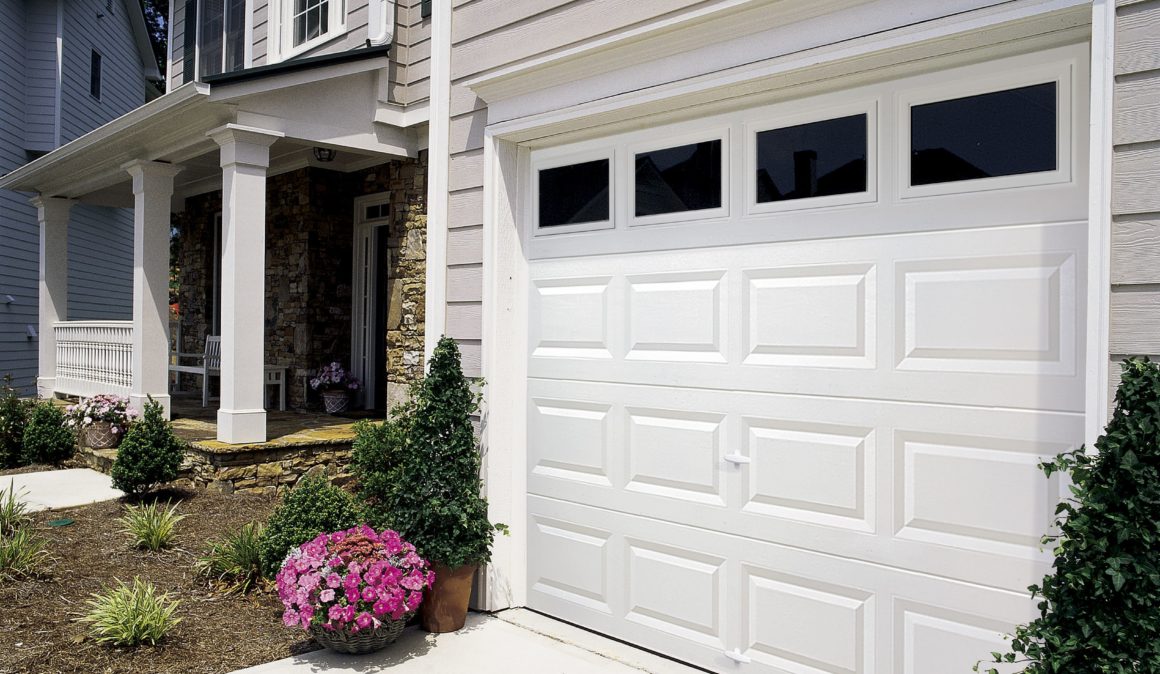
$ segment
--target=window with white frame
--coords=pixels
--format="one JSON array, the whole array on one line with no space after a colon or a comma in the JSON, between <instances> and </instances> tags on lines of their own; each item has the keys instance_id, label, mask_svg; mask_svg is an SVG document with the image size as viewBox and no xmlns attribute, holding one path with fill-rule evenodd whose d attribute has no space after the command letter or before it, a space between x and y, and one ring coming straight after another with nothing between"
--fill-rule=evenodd
<instances>
[{"instance_id":1,"label":"window with white frame","mask_svg":"<svg viewBox=\"0 0 1160 674\"><path fill-rule=\"evenodd\" d=\"M332 39L345 32L346 0L280 0L280 9L281 57L286 58L303 52Z\"/></svg>"}]
</instances>

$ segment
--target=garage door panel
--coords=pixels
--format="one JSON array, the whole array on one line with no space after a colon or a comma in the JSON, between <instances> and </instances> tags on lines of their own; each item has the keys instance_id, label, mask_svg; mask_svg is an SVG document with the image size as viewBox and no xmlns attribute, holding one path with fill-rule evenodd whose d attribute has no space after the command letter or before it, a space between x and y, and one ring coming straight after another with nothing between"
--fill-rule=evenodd
<instances>
[{"instance_id":1,"label":"garage door panel","mask_svg":"<svg viewBox=\"0 0 1160 674\"><path fill-rule=\"evenodd\" d=\"M530 375L535 377L857 397L1038 409L1082 411L1083 281L1077 267L1087 241L1083 223L1029 226L973 232L934 232L832 241L820 241L533 262ZM578 287L592 291L586 295L544 295ZM591 328L554 326L559 322L580 323L592 321Z\"/></svg>"},{"instance_id":2,"label":"garage door panel","mask_svg":"<svg viewBox=\"0 0 1160 674\"><path fill-rule=\"evenodd\" d=\"M614 611L610 605L615 599L609 593L610 583L620 578L609 579L613 573L610 531L566 520L532 514L529 518L529 551L535 555L530 555L529 575L532 591L545 594L601 613L610 614Z\"/></svg>"},{"instance_id":3,"label":"garage door panel","mask_svg":"<svg viewBox=\"0 0 1160 674\"><path fill-rule=\"evenodd\" d=\"M555 543L536 534L540 522L559 528L580 527L572 522L606 521L608 538L598 537L608 556L609 583L620 572L625 593L606 602L578 602L541 578L545 567L536 567L529 600L537 608L593 629L608 632L715 671L736 671L737 664L723 654L733 650L752 661L744 670L764 673L869 672L910 672L917 674L969 672L974 663L1003 647L1002 634L1035 613L1024 593L949 582L939 577L781 545L750 541L742 537L531 495L529 523L533 546ZM567 550L561 550L552 562L570 568Z\"/></svg>"},{"instance_id":4,"label":"garage door panel","mask_svg":"<svg viewBox=\"0 0 1160 674\"><path fill-rule=\"evenodd\" d=\"M610 457L614 423L611 418L613 411L612 405L600 402L535 398L529 406L529 439L531 470L535 474L605 486L612 485Z\"/></svg>"},{"instance_id":5,"label":"garage door panel","mask_svg":"<svg viewBox=\"0 0 1160 674\"><path fill-rule=\"evenodd\" d=\"M609 405L609 417L621 416L625 423L608 426L607 445L615 469L607 483L575 479L530 464L528 491L578 503L599 503L605 508L778 543L787 544L1019 591L1043 577L1051 556L1040 549L1038 537L1048 530L1054 505L1063 495L1059 481L1045 479L1035 462L1073 446L1083 429L1081 415L716 391L532 379L528 385L534 400L560 401L571 395L568 406ZM538 428L528 449L532 457L542 454L536 443L567 445L567 426ZM726 460L733 453L751 463Z\"/></svg>"},{"instance_id":6,"label":"garage door panel","mask_svg":"<svg viewBox=\"0 0 1160 674\"><path fill-rule=\"evenodd\" d=\"M1076 259L1074 253L1037 256L1009 256L900 263L895 270L901 300L896 304L898 333L896 339L899 369L985 373L1000 375L1042 374L1067 376L1076 374Z\"/></svg>"}]
</instances>

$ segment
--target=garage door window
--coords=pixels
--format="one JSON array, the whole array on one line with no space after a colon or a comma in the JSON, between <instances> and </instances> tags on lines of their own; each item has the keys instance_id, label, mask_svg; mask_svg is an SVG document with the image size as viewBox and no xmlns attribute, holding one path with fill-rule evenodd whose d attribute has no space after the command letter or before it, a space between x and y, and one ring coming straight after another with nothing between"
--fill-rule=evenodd
<instances>
[{"instance_id":1,"label":"garage door window","mask_svg":"<svg viewBox=\"0 0 1160 674\"><path fill-rule=\"evenodd\" d=\"M722 208L723 200L722 140L717 139L707 141L635 153L635 214L637 218Z\"/></svg>"},{"instance_id":2,"label":"garage door window","mask_svg":"<svg viewBox=\"0 0 1160 674\"><path fill-rule=\"evenodd\" d=\"M594 160L542 168L537 171L538 221L539 228L550 229L554 232L583 230L595 228L610 223L610 209L611 161L608 157Z\"/></svg>"},{"instance_id":3,"label":"garage door window","mask_svg":"<svg viewBox=\"0 0 1160 674\"><path fill-rule=\"evenodd\" d=\"M912 106L910 110L911 141L910 146L910 185L916 186L1053 171L1058 167L1057 142L1057 85L1055 81Z\"/></svg>"},{"instance_id":4,"label":"garage door window","mask_svg":"<svg viewBox=\"0 0 1160 674\"><path fill-rule=\"evenodd\" d=\"M756 193L758 204L864 192L867 188L867 115L861 114L761 131L756 134Z\"/></svg>"}]
</instances>

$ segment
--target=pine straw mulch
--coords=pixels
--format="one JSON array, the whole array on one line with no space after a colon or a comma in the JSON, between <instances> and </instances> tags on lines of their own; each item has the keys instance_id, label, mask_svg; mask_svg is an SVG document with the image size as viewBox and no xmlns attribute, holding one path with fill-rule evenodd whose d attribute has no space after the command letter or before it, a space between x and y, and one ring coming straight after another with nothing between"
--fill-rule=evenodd
<instances>
[{"instance_id":1,"label":"pine straw mulch","mask_svg":"<svg viewBox=\"0 0 1160 674\"><path fill-rule=\"evenodd\" d=\"M159 554L133 550L116 520L124 505L116 501L36 514L36 526L48 539L52 557L41 578L0 582L0 674L73 672L98 673L142 672L193 674L224 673L319 648L303 632L285 628L281 622L282 606L276 595L268 590L241 596L223 594L193 573L193 564L211 539L217 539L252 520L265 521L276 503L269 497L180 491L162 495L162 500L180 500L178 511L188 516L178 524L175 547ZM103 646L86 637L85 625L71 620L84 612L90 595L119 580L130 582L138 575L182 602L177 613L183 619L159 645L128 649ZM47 521L65 517L76 520L72 526L48 528Z\"/></svg>"}]
</instances>

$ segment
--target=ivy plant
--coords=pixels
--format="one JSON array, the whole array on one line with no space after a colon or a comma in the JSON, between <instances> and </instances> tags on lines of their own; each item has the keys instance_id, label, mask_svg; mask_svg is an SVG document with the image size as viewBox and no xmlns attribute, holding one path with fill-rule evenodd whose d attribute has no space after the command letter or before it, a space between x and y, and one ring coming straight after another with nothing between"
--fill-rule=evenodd
<instances>
[{"instance_id":1,"label":"ivy plant","mask_svg":"<svg viewBox=\"0 0 1160 674\"><path fill-rule=\"evenodd\" d=\"M413 387L411 400L392 410L392 419L381 425L361 423L353 448L354 472L374 526L394 528L426 558L451 568L489 562L495 532L506 527L489 523L486 500L481 496L480 459L471 418L479 408L480 397L462 371L459 349L453 339L443 337L435 348L426 377Z\"/></svg>"},{"instance_id":2,"label":"ivy plant","mask_svg":"<svg viewBox=\"0 0 1160 674\"><path fill-rule=\"evenodd\" d=\"M1083 446L1040 465L1048 477L1058 472L1070 475L1072 496L1056 507L1057 534L1044 537L1044 545L1054 545L1054 572L1028 589L1038 599L1039 617L1014 631L1008 653L994 653L992 662L975 664L975 671L998 672L992 664L1013 663L1026 674L1127 674L1160 672L1160 367L1145 359L1125 361L1112 419L1090 453Z\"/></svg>"}]
</instances>

